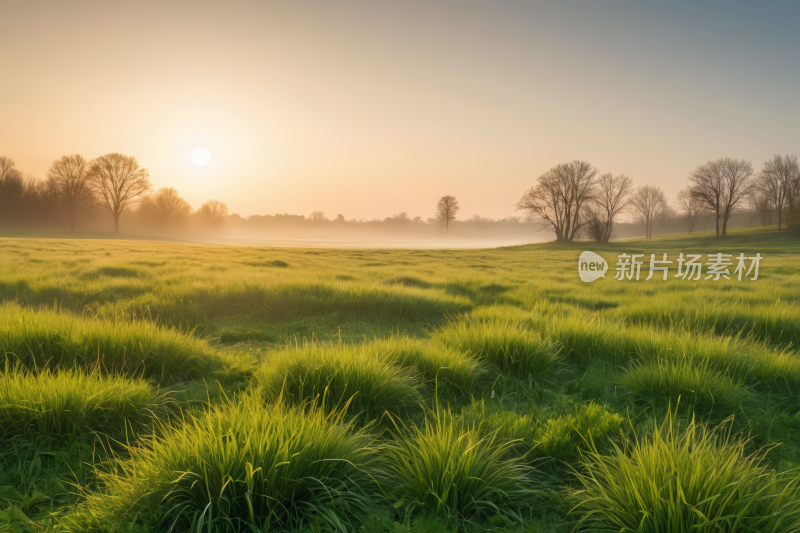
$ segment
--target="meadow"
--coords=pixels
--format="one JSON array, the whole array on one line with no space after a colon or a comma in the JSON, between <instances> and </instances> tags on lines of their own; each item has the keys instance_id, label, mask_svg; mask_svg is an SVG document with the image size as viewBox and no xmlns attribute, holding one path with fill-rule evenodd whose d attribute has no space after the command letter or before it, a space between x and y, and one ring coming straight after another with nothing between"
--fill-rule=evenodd
<instances>
[{"instance_id":1,"label":"meadow","mask_svg":"<svg viewBox=\"0 0 800 533\"><path fill-rule=\"evenodd\" d=\"M475 250L421 250L261 248L120 239L0 237L0 531L168 532L353 531L376 532L514 531L735 532L800 530L800 237L769 227L734 229L720 241L710 231L599 244L542 244ZM618 254L720 253L762 255L758 280L687 280L647 275L647 262L640 281L613 279ZM610 264L606 277L586 284L578 278L578 257L583 250L598 252Z\"/></svg>"}]
</instances>

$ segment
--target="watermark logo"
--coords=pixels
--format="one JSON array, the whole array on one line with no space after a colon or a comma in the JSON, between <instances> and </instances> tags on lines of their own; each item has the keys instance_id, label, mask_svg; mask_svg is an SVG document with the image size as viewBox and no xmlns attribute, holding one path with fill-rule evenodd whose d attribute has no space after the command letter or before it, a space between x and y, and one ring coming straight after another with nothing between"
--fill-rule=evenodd
<instances>
[{"instance_id":1,"label":"watermark logo","mask_svg":"<svg viewBox=\"0 0 800 533\"><path fill-rule=\"evenodd\" d=\"M708 280L717 281L721 279L741 281L746 278L753 282L759 278L759 267L763 257L759 252L752 256L746 256L743 252L738 255L719 253L707 254L706 261L703 261L703 254L687 254L681 253L673 260L668 259L668 254L649 254L649 262L644 253L636 254L621 253L617 258L615 280L623 281L628 280L638 281L647 273L646 281L654 277L666 281L670 276L671 267L677 271L672 277L689 281ZM598 254L585 250L579 257L579 274L582 281L591 282L603 277L608 269L608 263Z\"/></svg>"},{"instance_id":2,"label":"watermark logo","mask_svg":"<svg viewBox=\"0 0 800 533\"><path fill-rule=\"evenodd\" d=\"M590 251L583 251L579 258L579 273L581 280L588 283L605 276L605 274L608 269L608 263L599 255Z\"/></svg>"}]
</instances>

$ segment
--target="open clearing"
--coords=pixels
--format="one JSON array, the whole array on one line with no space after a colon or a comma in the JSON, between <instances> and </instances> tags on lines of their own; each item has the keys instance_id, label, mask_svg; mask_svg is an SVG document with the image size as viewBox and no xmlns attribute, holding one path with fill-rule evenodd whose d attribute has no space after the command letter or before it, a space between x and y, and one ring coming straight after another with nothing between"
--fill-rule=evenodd
<instances>
[{"instance_id":1,"label":"open clearing","mask_svg":"<svg viewBox=\"0 0 800 533\"><path fill-rule=\"evenodd\" d=\"M690 531L800 531L800 275L800 239L794 234L765 227L736 229L721 241L708 232L611 243L540 244L482 250L418 250L262 248L93 239L0 238L0 358L0 527L13 531L482 531ZM758 280L685 280L657 275L646 282L650 254L715 253L763 255ZM577 275L578 256L586 249L600 253L610 265L605 279L583 284ZM646 253L640 281L613 279L618 254Z\"/></svg>"}]
</instances>

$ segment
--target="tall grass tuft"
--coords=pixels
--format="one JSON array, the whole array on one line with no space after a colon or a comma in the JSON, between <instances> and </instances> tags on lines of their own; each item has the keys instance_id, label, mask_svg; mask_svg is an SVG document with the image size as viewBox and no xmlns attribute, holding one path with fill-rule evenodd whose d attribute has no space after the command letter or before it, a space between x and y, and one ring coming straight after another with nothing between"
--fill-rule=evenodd
<instances>
[{"instance_id":1,"label":"tall grass tuft","mask_svg":"<svg viewBox=\"0 0 800 533\"><path fill-rule=\"evenodd\" d=\"M156 317L172 325L183 324L198 325L211 319L229 316L253 315L275 320L336 313L367 319L394 320L426 320L439 321L446 313L455 313L471 308L470 302L466 299L409 287L380 287L368 285L338 285L306 278L279 282L269 282L246 275L234 278L229 275L223 280L209 280L205 283L186 282L160 287L158 291L149 292L126 299L102 298L100 294L91 307L92 311L101 316L131 315L140 318ZM31 296L29 302L41 301L41 297Z\"/></svg>"},{"instance_id":2,"label":"tall grass tuft","mask_svg":"<svg viewBox=\"0 0 800 533\"><path fill-rule=\"evenodd\" d=\"M800 330L797 326L800 321L800 306L795 302L779 301L766 305L754 306L751 302L693 299L690 303L680 298L672 298L666 301L662 300L655 305L653 303L628 305L614 314L629 324L652 324L662 328L679 329L700 332L711 331L715 334L736 336L751 337L779 347L792 346L794 350L800 349Z\"/></svg>"},{"instance_id":3,"label":"tall grass tuft","mask_svg":"<svg viewBox=\"0 0 800 533\"><path fill-rule=\"evenodd\" d=\"M189 380L207 377L214 372L242 377L250 373L247 364L216 353L208 343L188 335L147 322L108 321L82 317L53 310L37 311L10 304L0 306L0 363L5 361L12 365L21 364L31 370L97 367L111 373L122 373L167 381Z\"/></svg>"},{"instance_id":4,"label":"tall grass tuft","mask_svg":"<svg viewBox=\"0 0 800 533\"><path fill-rule=\"evenodd\" d=\"M364 349L394 364L415 369L420 375L429 389L441 389L441 385L446 384L452 389L464 394L470 394L486 375L486 368L476 357L460 352L437 343L430 343L402 336L393 336L386 339L377 340L365 345Z\"/></svg>"},{"instance_id":5,"label":"tall grass tuft","mask_svg":"<svg viewBox=\"0 0 800 533\"><path fill-rule=\"evenodd\" d=\"M495 433L497 442L514 441L515 455L524 456L530 461L537 462L544 458L553 458L561 460L574 460L592 441L601 449L609 448L613 439L620 434L624 420L620 415L610 412L602 406L592 403L585 405L576 405L572 411L557 417L548 417L546 413L535 408L533 412L519 413L507 410L482 400L474 401L460 412L459 416L463 423L475 425L485 434Z\"/></svg>"},{"instance_id":6,"label":"tall grass tuft","mask_svg":"<svg viewBox=\"0 0 800 533\"><path fill-rule=\"evenodd\" d=\"M488 518L498 514L511 521L518 519L520 507L532 506L536 496L531 477L532 469L519 459L506 457L515 441L498 441L493 434L485 435L479 427L465 425L448 411L438 409L435 414L427 417L421 426L414 425L391 444L386 453L385 460L388 468L398 480L397 493L408 506L424 512L457 521L473 521Z\"/></svg>"},{"instance_id":7,"label":"tall grass tuft","mask_svg":"<svg viewBox=\"0 0 800 533\"><path fill-rule=\"evenodd\" d=\"M312 404L331 410L338 410L346 407L351 414L363 414L367 420L382 416L385 411L396 412L404 407L415 406L422 398L420 394L421 380L417 372L376 354L360 345L339 345L333 346L311 343L301 347L289 348L276 352L254 374L255 381L268 399L280 399L291 405Z\"/></svg>"},{"instance_id":8,"label":"tall grass tuft","mask_svg":"<svg viewBox=\"0 0 800 533\"><path fill-rule=\"evenodd\" d=\"M320 411L265 404L258 395L250 395L235 405L211 408L208 413L154 439L147 448L131 449L132 456L101 476L101 490L88 498L74 526L85 531L119 530L136 521L153 530L236 532L313 528L318 531L352 531L357 527L378 490L376 483L385 478L375 459L380 451L370 433L356 430L348 423L326 416Z\"/></svg>"},{"instance_id":9,"label":"tall grass tuft","mask_svg":"<svg viewBox=\"0 0 800 533\"><path fill-rule=\"evenodd\" d=\"M102 375L97 372L87 373L77 370L49 371L33 374L16 369L0 373L0 440L21 438L36 442L46 440L52 446L59 447L85 435L98 434L116 439L134 438L145 430L157 419L166 420L170 411L168 398L145 381L117 376Z\"/></svg>"},{"instance_id":10,"label":"tall grass tuft","mask_svg":"<svg viewBox=\"0 0 800 533\"><path fill-rule=\"evenodd\" d=\"M750 396L748 389L740 383L710 367L708 363L700 362L695 364L685 358L671 361L661 360L634 365L624 373L621 382L624 388L638 400L667 405L677 403L679 399L700 413L706 414L714 411L727 416L744 403Z\"/></svg>"},{"instance_id":11,"label":"tall grass tuft","mask_svg":"<svg viewBox=\"0 0 800 533\"><path fill-rule=\"evenodd\" d=\"M462 318L452 322L437 332L437 339L450 347L475 356L489 364L496 366L500 371L525 379L530 375L534 378L545 377L560 362L558 346L544 339L539 335L516 322L501 320L474 320L467 318Z\"/></svg>"},{"instance_id":12,"label":"tall grass tuft","mask_svg":"<svg viewBox=\"0 0 800 533\"><path fill-rule=\"evenodd\" d=\"M669 414L664 423L649 437L626 441L610 455L603 455L595 450L587 454L583 463L585 471L575 472L583 488L570 495L575 507L571 511L579 518L578 529L586 531L625 533L707 533L723 531L757 531L761 533L790 533L800 531L800 478L797 471L777 473L769 468L761 452L750 455L746 452L747 441L692 422L681 431L674 416Z\"/></svg>"},{"instance_id":13,"label":"tall grass tuft","mask_svg":"<svg viewBox=\"0 0 800 533\"><path fill-rule=\"evenodd\" d=\"M609 449L613 438L619 437L624 419L619 415L608 411L600 405L591 403L587 405L576 406L574 411L561 417L548 419L536 434L536 447L533 455L551 457L563 460L575 460L590 442L599 450Z\"/></svg>"},{"instance_id":14,"label":"tall grass tuft","mask_svg":"<svg viewBox=\"0 0 800 533\"><path fill-rule=\"evenodd\" d=\"M477 309L470 320L488 324L503 322L528 329L532 334L558 342L563 348L561 352L566 361L573 364L588 365L601 361L614 365L628 365L631 361L650 362L660 360L679 360L687 357L694 364L708 364L710 368L720 371L760 392L781 392L795 395L800 387L800 359L788 350L777 350L753 339L737 337L717 337L680 330L675 331L649 326L630 326L596 317L588 317L572 314L555 314L545 311L529 312L505 307Z\"/></svg>"}]
</instances>

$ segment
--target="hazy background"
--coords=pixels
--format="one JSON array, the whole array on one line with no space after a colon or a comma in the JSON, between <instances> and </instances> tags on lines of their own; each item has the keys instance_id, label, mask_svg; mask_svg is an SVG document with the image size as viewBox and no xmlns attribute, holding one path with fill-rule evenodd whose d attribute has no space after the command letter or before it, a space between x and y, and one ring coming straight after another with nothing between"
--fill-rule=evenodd
<instances>
[{"instance_id":1,"label":"hazy background","mask_svg":"<svg viewBox=\"0 0 800 533\"><path fill-rule=\"evenodd\" d=\"M188 2L118 3L1 1L0 5L2 76L0 87L0 154L14 158L19 169L42 177L53 158L77 152L89 158L116 151L135 156L150 172L154 188L174 186L195 208L212 197L226 202L231 212L245 216L272 213L343 213L346 218L382 218L401 211L430 218L440 195L455 195L461 204L460 220L474 214L498 219L514 213L512 206L541 173L556 164L576 158L587 159L602 171L632 175L635 185L656 184L672 199L690 170L702 162L724 156L750 159L758 169L768 156L798 151L800 112L797 97L800 90L800 9L796 3L690 2L653 3L612 1L572 2ZM212 164L200 169L190 162L191 151L200 145L212 151Z\"/></svg>"}]
</instances>

